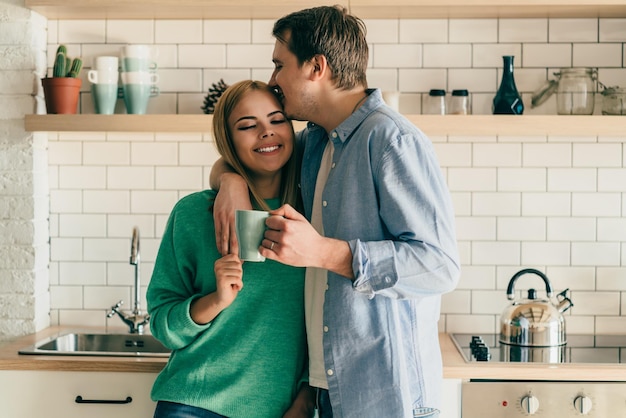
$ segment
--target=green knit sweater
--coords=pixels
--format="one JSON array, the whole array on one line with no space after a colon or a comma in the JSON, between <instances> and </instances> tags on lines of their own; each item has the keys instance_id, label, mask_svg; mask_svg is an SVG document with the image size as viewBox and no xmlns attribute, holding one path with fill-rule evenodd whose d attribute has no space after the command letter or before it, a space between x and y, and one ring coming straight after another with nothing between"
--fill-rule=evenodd
<instances>
[{"instance_id":1,"label":"green knit sweater","mask_svg":"<svg viewBox=\"0 0 626 418\"><path fill-rule=\"evenodd\" d=\"M307 363L303 297L304 269L291 267L269 260L262 263L244 262L243 288L233 303L207 325L197 325L190 317L190 305L193 300L216 290L214 263L220 256L216 248L213 217L208 208L216 193L209 190L189 195L180 200L173 209L164 233L147 292L148 310L151 316L150 325L152 334L173 351L168 363L156 379L151 395L154 401L162 400L200 407L228 417L258 417L267 418L280 417L291 404L306 371ZM272 209L280 205L277 198L267 201Z\"/></svg>"}]
</instances>

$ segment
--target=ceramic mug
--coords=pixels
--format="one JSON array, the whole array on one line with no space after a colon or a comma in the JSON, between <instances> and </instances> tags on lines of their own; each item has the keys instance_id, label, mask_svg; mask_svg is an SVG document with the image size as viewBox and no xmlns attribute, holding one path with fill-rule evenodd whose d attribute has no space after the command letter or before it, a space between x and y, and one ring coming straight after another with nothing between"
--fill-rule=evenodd
<instances>
[{"instance_id":1,"label":"ceramic mug","mask_svg":"<svg viewBox=\"0 0 626 418\"><path fill-rule=\"evenodd\" d=\"M149 98L159 95L159 88L151 84L123 84L121 91L125 106L128 114L146 114Z\"/></svg>"},{"instance_id":2,"label":"ceramic mug","mask_svg":"<svg viewBox=\"0 0 626 418\"><path fill-rule=\"evenodd\" d=\"M113 114L118 97L118 87L117 83L113 84L106 84L92 84L91 88L92 92L92 99L94 104L95 112L98 114Z\"/></svg>"},{"instance_id":3,"label":"ceramic mug","mask_svg":"<svg viewBox=\"0 0 626 418\"><path fill-rule=\"evenodd\" d=\"M239 248L239 259L246 261L261 262L265 261L265 257L260 254L258 250L264 237L266 228L265 221L269 214L268 212L256 210L236 210L235 217L236 234Z\"/></svg>"},{"instance_id":4,"label":"ceramic mug","mask_svg":"<svg viewBox=\"0 0 626 418\"><path fill-rule=\"evenodd\" d=\"M119 66L119 61L118 57L114 56L99 56L94 59L94 64L92 67L93 69L102 71L103 70L113 70L117 71Z\"/></svg>"},{"instance_id":5,"label":"ceramic mug","mask_svg":"<svg viewBox=\"0 0 626 418\"><path fill-rule=\"evenodd\" d=\"M117 67L113 70L88 70L88 79L91 83L96 84L118 84L119 74Z\"/></svg>"},{"instance_id":6,"label":"ceramic mug","mask_svg":"<svg viewBox=\"0 0 626 418\"><path fill-rule=\"evenodd\" d=\"M147 84L152 85L156 84L159 80L159 75L155 73L151 72L143 71L136 71L132 72L121 72L122 84Z\"/></svg>"},{"instance_id":7,"label":"ceramic mug","mask_svg":"<svg viewBox=\"0 0 626 418\"><path fill-rule=\"evenodd\" d=\"M149 59L132 57L125 57L120 61L122 62L121 67L122 71L126 72L145 71L151 71L156 70L157 66L156 62Z\"/></svg>"},{"instance_id":8,"label":"ceramic mug","mask_svg":"<svg viewBox=\"0 0 626 418\"><path fill-rule=\"evenodd\" d=\"M122 47L121 50L121 54L122 58L133 57L133 58L152 59L155 55L156 50L153 50L152 46L148 45L129 44Z\"/></svg>"}]
</instances>

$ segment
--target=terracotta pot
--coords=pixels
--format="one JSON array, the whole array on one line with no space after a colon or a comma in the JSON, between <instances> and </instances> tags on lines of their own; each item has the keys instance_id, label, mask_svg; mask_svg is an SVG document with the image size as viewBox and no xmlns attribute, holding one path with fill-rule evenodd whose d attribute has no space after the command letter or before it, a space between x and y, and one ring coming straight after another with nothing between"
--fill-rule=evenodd
<instances>
[{"instance_id":1,"label":"terracotta pot","mask_svg":"<svg viewBox=\"0 0 626 418\"><path fill-rule=\"evenodd\" d=\"M83 81L79 78L63 77L42 78L42 84L44 91L45 101L48 114L77 114L77 109L80 89Z\"/></svg>"}]
</instances>

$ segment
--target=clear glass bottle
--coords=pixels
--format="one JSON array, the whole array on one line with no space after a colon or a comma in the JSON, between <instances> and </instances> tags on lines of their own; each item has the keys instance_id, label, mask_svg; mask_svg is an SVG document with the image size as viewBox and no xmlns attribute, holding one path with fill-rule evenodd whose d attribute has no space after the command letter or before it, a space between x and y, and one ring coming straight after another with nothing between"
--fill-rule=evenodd
<instances>
[{"instance_id":1,"label":"clear glass bottle","mask_svg":"<svg viewBox=\"0 0 626 418\"><path fill-rule=\"evenodd\" d=\"M524 106L522 99L516 87L513 71L513 66L514 56L503 56L503 72L500 86L494 98L492 110L494 114L515 114L519 115L523 114Z\"/></svg>"},{"instance_id":2,"label":"clear glass bottle","mask_svg":"<svg viewBox=\"0 0 626 418\"><path fill-rule=\"evenodd\" d=\"M422 114L441 115L445 115L446 111L446 91L442 89L431 89L428 96L425 98L422 110Z\"/></svg>"},{"instance_id":3,"label":"clear glass bottle","mask_svg":"<svg viewBox=\"0 0 626 418\"><path fill-rule=\"evenodd\" d=\"M447 114L466 115L471 113L471 109L469 99L469 95L468 90L464 89L460 89L458 90L453 90L450 98L448 102L447 110Z\"/></svg>"}]
</instances>

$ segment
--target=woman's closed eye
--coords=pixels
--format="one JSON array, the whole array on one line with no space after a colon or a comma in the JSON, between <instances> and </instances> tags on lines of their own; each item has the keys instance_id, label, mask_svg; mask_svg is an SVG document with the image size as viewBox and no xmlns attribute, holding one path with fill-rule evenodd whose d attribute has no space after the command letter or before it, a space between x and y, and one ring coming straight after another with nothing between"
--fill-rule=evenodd
<instances>
[{"instance_id":1,"label":"woman's closed eye","mask_svg":"<svg viewBox=\"0 0 626 418\"><path fill-rule=\"evenodd\" d=\"M237 130L242 131L243 131L256 128L256 124L251 124L253 125L243 125L237 126Z\"/></svg>"},{"instance_id":2,"label":"woman's closed eye","mask_svg":"<svg viewBox=\"0 0 626 418\"><path fill-rule=\"evenodd\" d=\"M236 129L240 131L244 131L252 129L255 129L257 126L257 124L246 124L244 125L238 125ZM275 125L283 124L287 122L287 118L282 118L278 119L270 120L270 124Z\"/></svg>"}]
</instances>

